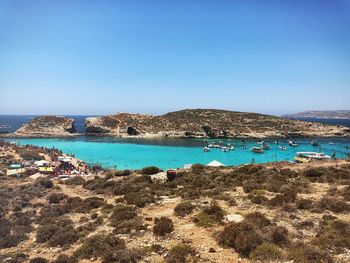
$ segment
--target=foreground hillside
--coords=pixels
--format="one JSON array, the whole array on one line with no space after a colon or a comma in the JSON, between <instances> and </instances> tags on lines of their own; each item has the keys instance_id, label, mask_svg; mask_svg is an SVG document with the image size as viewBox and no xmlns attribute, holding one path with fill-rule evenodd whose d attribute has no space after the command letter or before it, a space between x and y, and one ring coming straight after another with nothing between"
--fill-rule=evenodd
<instances>
[{"instance_id":1,"label":"foreground hillside","mask_svg":"<svg viewBox=\"0 0 350 263\"><path fill-rule=\"evenodd\" d=\"M252 137L256 138L277 137L320 136L318 137L349 135L349 130L343 127L285 119L273 116L254 113L248 113L209 109L196 109L192 110L183 110L169 113L159 116L123 113L108 116L87 118L86 123L86 133L109 134L123 136L131 135L148 136L185 136L189 137L193 136L204 137L234 137L243 138Z\"/></svg>"},{"instance_id":2,"label":"foreground hillside","mask_svg":"<svg viewBox=\"0 0 350 263\"><path fill-rule=\"evenodd\" d=\"M137 171L107 171L84 177L71 177L67 182L43 177L36 179L0 176L0 262L131 262L332 262L350 262L350 162L340 161L316 162L306 164L275 163L264 165L250 165L237 167L217 168L195 165L190 169L178 170L167 175L152 167ZM7 162L16 157L16 149L6 144Z\"/></svg>"}]
</instances>

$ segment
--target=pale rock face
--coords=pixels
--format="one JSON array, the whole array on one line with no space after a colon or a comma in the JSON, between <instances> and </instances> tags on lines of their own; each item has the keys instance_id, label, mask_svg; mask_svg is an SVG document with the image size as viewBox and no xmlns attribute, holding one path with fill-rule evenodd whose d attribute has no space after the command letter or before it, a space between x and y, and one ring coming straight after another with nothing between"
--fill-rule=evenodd
<instances>
[{"instance_id":1,"label":"pale rock face","mask_svg":"<svg viewBox=\"0 0 350 263\"><path fill-rule=\"evenodd\" d=\"M165 172L159 172L159 173L151 175L151 179L154 183L155 181L162 182L166 182L167 180L167 173Z\"/></svg>"}]
</instances>

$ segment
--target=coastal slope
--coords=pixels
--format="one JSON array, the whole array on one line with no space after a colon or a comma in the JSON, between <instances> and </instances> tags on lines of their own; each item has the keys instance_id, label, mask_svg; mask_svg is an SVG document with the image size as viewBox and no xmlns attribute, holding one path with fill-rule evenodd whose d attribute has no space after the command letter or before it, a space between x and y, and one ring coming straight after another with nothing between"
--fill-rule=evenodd
<instances>
[{"instance_id":1,"label":"coastal slope","mask_svg":"<svg viewBox=\"0 0 350 263\"><path fill-rule=\"evenodd\" d=\"M187 109L168 113L164 115L156 116L140 114L121 113L113 115L98 117L91 117L86 119L86 132L92 134L107 134L119 136L161 136L182 137L243 138L263 138L272 137L276 138L314 136L320 137L339 136L343 136L349 134L349 130L345 127L285 119L278 117L262 114L231 111L212 109Z\"/></svg>"},{"instance_id":2,"label":"coastal slope","mask_svg":"<svg viewBox=\"0 0 350 263\"><path fill-rule=\"evenodd\" d=\"M330 119L334 118L339 119L350 119L350 110L334 110L324 111L320 111L308 110L310 111L305 111L293 114L290 114L284 115L281 117L290 118L315 118Z\"/></svg>"},{"instance_id":3,"label":"coastal slope","mask_svg":"<svg viewBox=\"0 0 350 263\"><path fill-rule=\"evenodd\" d=\"M72 136L76 131L75 127L75 123L74 119L61 116L42 116L33 118L31 122L27 124L25 124L20 128L13 134L11 136L15 135L16 136L32 137L63 136Z\"/></svg>"}]
</instances>

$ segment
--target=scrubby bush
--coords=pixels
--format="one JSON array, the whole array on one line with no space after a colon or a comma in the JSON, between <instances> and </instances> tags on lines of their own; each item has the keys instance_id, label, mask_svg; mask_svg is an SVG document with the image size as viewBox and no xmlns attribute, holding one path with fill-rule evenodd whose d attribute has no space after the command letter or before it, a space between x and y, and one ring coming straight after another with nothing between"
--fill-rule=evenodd
<instances>
[{"instance_id":1,"label":"scrubby bush","mask_svg":"<svg viewBox=\"0 0 350 263\"><path fill-rule=\"evenodd\" d=\"M174 208L174 210L175 214L180 217L184 217L190 214L191 214L195 207L190 201L184 201L180 203Z\"/></svg>"},{"instance_id":2,"label":"scrubby bush","mask_svg":"<svg viewBox=\"0 0 350 263\"><path fill-rule=\"evenodd\" d=\"M327 222L326 220L321 226L316 236L313 241L313 243L323 249L334 249L340 252L345 249L350 249L350 224L343 221L337 220Z\"/></svg>"},{"instance_id":3,"label":"scrubby bush","mask_svg":"<svg viewBox=\"0 0 350 263\"><path fill-rule=\"evenodd\" d=\"M171 219L166 217L161 217L159 218L155 218L154 223L153 232L154 234L159 236L163 236L174 231L174 225Z\"/></svg>"},{"instance_id":4,"label":"scrubby bush","mask_svg":"<svg viewBox=\"0 0 350 263\"><path fill-rule=\"evenodd\" d=\"M130 263L138 262L142 259L144 255L144 251L143 250L135 249L123 249L119 250L107 251L105 255L103 257L102 263L109 263L113 262Z\"/></svg>"},{"instance_id":5,"label":"scrubby bush","mask_svg":"<svg viewBox=\"0 0 350 263\"><path fill-rule=\"evenodd\" d=\"M105 172L105 175L108 176L118 176L116 177L123 176L128 176L132 174L132 171L130 170L109 170Z\"/></svg>"},{"instance_id":6,"label":"scrubby bush","mask_svg":"<svg viewBox=\"0 0 350 263\"><path fill-rule=\"evenodd\" d=\"M307 210L310 210L313 206L313 201L309 199L301 199L299 200L298 200L296 205L298 209L305 210L303 209Z\"/></svg>"},{"instance_id":7,"label":"scrubby bush","mask_svg":"<svg viewBox=\"0 0 350 263\"><path fill-rule=\"evenodd\" d=\"M148 166L150 167L146 167L142 169L142 174L147 175L152 175L163 171L159 168L155 166Z\"/></svg>"},{"instance_id":8,"label":"scrubby bush","mask_svg":"<svg viewBox=\"0 0 350 263\"><path fill-rule=\"evenodd\" d=\"M89 197L83 200L84 204L89 210L92 209L98 208L104 205L105 203L104 199L95 196Z\"/></svg>"},{"instance_id":9,"label":"scrubby bush","mask_svg":"<svg viewBox=\"0 0 350 263\"><path fill-rule=\"evenodd\" d=\"M321 199L319 203L319 207L322 209L326 209L331 211L335 213L340 213L344 212L349 211L349 206L345 201L334 197L330 197L326 196Z\"/></svg>"},{"instance_id":10,"label":"scrubby bush","mask_svg":"<svg viewBox=\"0 0 350 263\"><path fill-rule=\"evenodd\" d=\"M282 226L277 226L271 229L271 241L275 244L279 245L280 246L284 246L288 244L289 242L288 232L287 228L286 228Z\"/></svg>"},{"instance_id":11,"label":"scrubby bush","mask_svg":"<svg viewBox=\"0 0 350 263\"><path fill-rule=\"evenodd\" d=\"M46 263L50 262L46 259L41 257L37 257L32 259L28 262L31 263Z\"/></svg>"},{"instance_id":12,"label":"scrubby bush","mask_svg":"<svg viewBox=\"0 0 350 263\"><path fill-rule=\"evenodd\" d=\"M67 199L67 195L60 193L53 193L48 196L48 200L50 204L56 204L60 202L60 201L65 199L66 197Z\"/></svg>"},{"instance_id":13,"label":"scrubby bush","mask_svg":"<svg viewBox=\"0 0 350 263\"><path fill-rule=\"evenodd\" d=\"M238 223L230 223L226 225L223 231L219 233L218 237L218 241L221 245L233 248L240 254L245 257L248 257L250 253L258 247L263 241L263 239L261 235L256 229L253 225L247 222L243 221Z\"/></svg>"},{"instance_id":14,"label":"scrubby bush","mask_svg":"<svg viewBox=\"0 0 350 263\"><path fill-rule=\"evenodd\" d=\"M145 207L147 204L154 203L156 200L153 194L143 190L141 190L137 192L129 192L124 195L124 198L127 204L131 204L141 208Z\"/></svg>"},{"instance_id":15,"label":"scrubby bush","mask_svg":"<svg viewBox=\"0 0 350 263\"><path fill-rule=\"evenodd\" d=\"M245 216L245 220L248 224L249 223L257 228L262 228L271 224L270 220L265 217L262 213L258 212L253 212L248 214Z\"/></svg>"},{"instance_id":16,"label":"scrubby bush","mask_svg":"<svg viewBox=\"0 0 350 263\"><path fill-rule=\"evenodd\" d=\"M77 251L75 251L74 255L78 258L85 259L89 259L93 257L98 258L103 258L113 251L120 251L125 249L125 241L117 237L112 234L109 234L105 236L101 235L95 235L86 239Z\"/></svg>"},{"instance_id":17,"label":"scrubby bush","mask_svg":"<svg viewBox=\"0 0 350 263\"><path fill-rule=\"evenodd\" d=\"M194 248L188 244L180 244L173 246L170 250L166 258L166 262L169 263L183 263L190 262L186 260L190 256L195 256L196 252Z\"/></svg>"},{"instance_id":18,"label":"scrubby bush","mask_svg":"<svg viewBox=\"0 0 350 263\"><path fill-rule=\"evenodd\" d=\"M117 205L114 209L111 216L110 217L110 221L111 225L115 228L114 232L117 233L130 233L131 230L137 230L145 229L145 225L143 224L142 220L137 214L137 213L136 209L131 206L121 205Z\"/></svg>"},{"instance_id":19,"label":"scrubby bush","mask_svg":"<svg viewBox=\"0 0 350 263\"><path fill-rule=\"evenodd\" d=\"M277 246L273 244L269 243L263 243L257 247L250 253L250 257L253 261L262 262L277 262L281 260L282 258L282 254L281 249Z\"/></svg>"},{"instance_id":20,"label":"scrubby bush","mask_svg":"<svg viewBox=\"0 0 350 263\"><path fill-rule=\"evenodd\" d=\"M78 259L76 257L72 256L71 257L64 254L59 255L56 259L56 260L53 261L53 263L78 263Z\"/></svg>"},{"instance_id":21,"label":"scrubby bush","mask_svg":"<svg viewBox=\"0 0 350 263\"><path fill-rule=\"evenodd\" d=\"M327 252L321 250L315 247L305 244L299 243L301 244L297 244L288 251L288 256L289 260L293 260L293 262L298 263L311 263L315 262L322 263L332 263L333 261L331 257L327 254Z\"/></svg>"},{"instance_id":22,"label":"scrubby bush","mask_svg":"<svg viewBox=\"0 0 350 263\"><path fill-rule=\"evenodd\" d=\"M70 177L67 181L66 179L65 184L70 185L83 185L85 183L85 179L83 177L79 176L74 176Z\"/></svg>"},{"instance_id":23,"label":"scrubby bush","mask_svg":"<svg viewBox=\"0 0 350 263\"><path fill-rule=\"evenodd\" d=\"M40 160L44 159L39 153L39 152L34 150L21 148L19 148L18 147L17 152L23 159L28 160Z\"/></svg>"},{"instance_id":24,"label":"scrubby bush","mask_svg":"<svg viewBox=\"0 0 350 263\"><path fill-rule=\"evenodd\" d=\"M223 218L224 218L224 212L220 206L215 202L214 202L209 205L204 207L201 212L198 213L193 220L199 226L206 227L210 227L214 225L219 224L221 223Z\"/></svg>"},{"instance_id":25,"label":"scrubby bush","mask_svg":"<svg viewBox=\"0 0 350 263\"><path fill-rule=\"evenodd\" d=\"M52 247L56 246L60 246L64 247L76 242L79 238L78 232L74 228L71 221L66 219L62 219L57 222L53 222L39 226L37 230L36 237L36 241L39 243L46 243Z\"/></svg>"},{"instance_id":26,"label":"scrubby bush","mask_svg":"<svg viewBox=\"0 0 350 263\"><path fill-rule=\"evenodd\" d=\"M51 188L53 187L53 183L50 179L46 178L38 178L38 180L37 178L35 182L38 186L39 185L45 188Z\"/></svg>"},{"instance_id":27,"label":"scrubby bush","mask_svg":"<svg viewBox=\"0 0 350 263\"><path fill-rule=\"evenodd\" d=\"M325 175L326 171L324 168L320 167L313 167L315 168L310 168L304 171L304 176L309 177L320 177L324 175Z\"/></svg>"}]
</instances>

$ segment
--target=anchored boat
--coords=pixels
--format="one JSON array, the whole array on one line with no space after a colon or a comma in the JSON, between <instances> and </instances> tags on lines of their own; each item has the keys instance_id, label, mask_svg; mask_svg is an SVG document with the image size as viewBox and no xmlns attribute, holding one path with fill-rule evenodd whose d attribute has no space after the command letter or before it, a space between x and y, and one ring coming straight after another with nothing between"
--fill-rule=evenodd
<instances>
[{"instance_id":1,"label":"anchored boat","mask_svg":"<svg viewBox=\"0 0 350 263\"><path fill-rule=\"evenodd\" d=\"M293 147L297 147L297 143L293 141L289 140L291 141L288 141L288 144Z\"/></svg>"},{"instance_id":2,"label":"anchored boat","mask_svg":"<svg viewBox=\"0 0 350 263\"><path fill-rule=\"evenodd\" d=\"M319 146L319 142L315 140L312 140L311 143L312 146Z\"/></svg>"},{"instance_id":3,"label":"anchored boat","mask_svg":"<svg viewBox=\"0 0 350 263\"><path fill-rule=\"evenodd\" d=\"M251 150L252 152L257 153L264 153L264 150L260 147L252 147Z\"/></svg>"},{"instance_id":4,"label":"anchored boat","mask_svg":"<svg viewBox=\"0 0 350 263\"><path fill-rule=\"evenodd\" d=\"M307 162L311 160L322 160L329 159L332 157L323 153L313 152L297 152L295 158L294 158L296 162L302 163L303 162Z\"/></svg>"}]
</instances>

